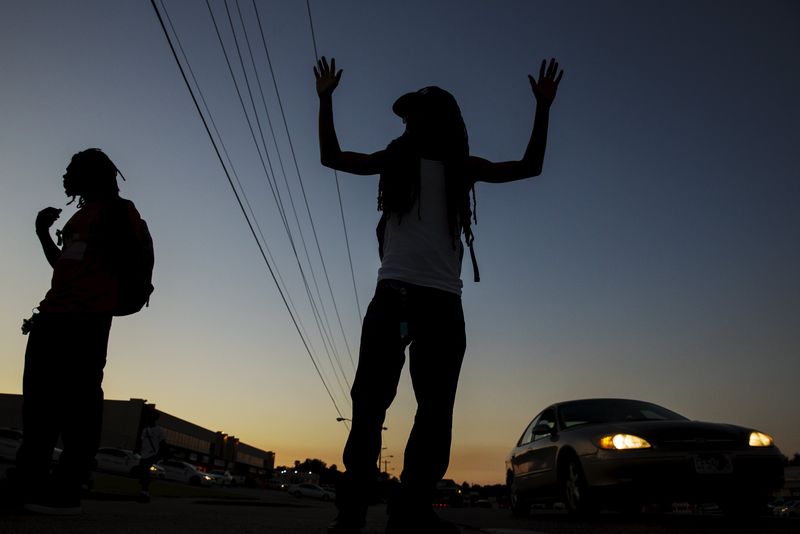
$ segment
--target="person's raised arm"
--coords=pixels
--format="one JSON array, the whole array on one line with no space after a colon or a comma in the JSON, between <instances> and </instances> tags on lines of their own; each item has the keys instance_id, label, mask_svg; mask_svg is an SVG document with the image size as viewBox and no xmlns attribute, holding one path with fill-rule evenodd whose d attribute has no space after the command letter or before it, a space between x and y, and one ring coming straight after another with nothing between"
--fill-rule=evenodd
<instances>
[{"instance_id":1,"label":"person's raised arm","mask_svg":"<svg viewBox=\"0 0 800 534\"><path fill-rule=\"evenodd\" d=\"M542 170L546 146L550 107L554 100L558 86L563 75L563 70L558 71L558 63L552 58L549 64L543 59L540 69L538 81L528 74L531 87L537 103L531 136L522 159L518 161L492 162L482 158L470 157L469 164L469 169L473 180L494 183L503 183L538 176Z\"/></svg>"},{"instance_id":2,"label":"person's raised arm","mask_svg":"<svg viewBox=\"0 0 800 534\"><path fill-rule=\"evenodd\" d=\"M61 209L49 207L40 211L37 215L35 224L36 234L42 246L46 258L51 267L55 267L55 264L61 254L61 250L54 242L50 233L51 227L60 215Z\"/></svg>"},{"instance_id":3,"label":"person's raised arm","mask_svg":"<svg viewBox=\"0 0 800 534\"><path fill-rule=\"evenodd\" d=\"M332 95L338 84L343 70L336 71L335 58L331 58L330 65L323 55L314 68L317 92L320 100L319 117L320 162L325 166L340 171L361 175L379 174L382 170L383 164L383 151L370 154L342 151L339 145L333 119Z\"/></svg>"}]
</instances>

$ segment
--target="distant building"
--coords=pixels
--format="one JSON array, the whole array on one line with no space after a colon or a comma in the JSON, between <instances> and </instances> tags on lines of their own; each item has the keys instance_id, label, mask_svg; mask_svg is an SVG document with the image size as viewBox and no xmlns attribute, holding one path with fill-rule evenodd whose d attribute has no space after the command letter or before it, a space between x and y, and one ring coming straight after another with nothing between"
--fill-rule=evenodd
<instances>
[{"instance_id":1,"label":"distant building","mask_svg":"<svg viewBox=\"0 0 800 534\"><path fill-rule=\"evenodd\" d=\"M236 437L217 431L210 430L162 411L158 410L160 416L158 424L165 429L172 457L195 464L202 470L228 470L241 482L265 484L271 475L274 467L275 454L241 442ZM131 399L126 401L118 400L105 400L101 446L137 450L143 426L142 414L146 406L156 407L143 399ZM22 395L0 393L0 427L22 428Z\"/></svg>"}]
</instances>

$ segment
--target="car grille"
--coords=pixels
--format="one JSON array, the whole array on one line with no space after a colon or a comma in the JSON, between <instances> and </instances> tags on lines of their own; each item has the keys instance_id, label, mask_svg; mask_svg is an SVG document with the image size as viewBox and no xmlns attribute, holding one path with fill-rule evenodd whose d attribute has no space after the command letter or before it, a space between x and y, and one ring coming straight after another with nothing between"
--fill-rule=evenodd
<instances>
[{"instance_id":1,"label":"car grille","mask_svg":"<svg viewBox=\"0 0 800 534\"><path fill-rule=\"evenodd\" d=\"M740 440L719 438L718 439L696 438L690 438L686 439L677 439L658 441L658 448L668 450L693 451L708 451L731 450L740 449L742 445Z\"/></svg>"}]
</instances>

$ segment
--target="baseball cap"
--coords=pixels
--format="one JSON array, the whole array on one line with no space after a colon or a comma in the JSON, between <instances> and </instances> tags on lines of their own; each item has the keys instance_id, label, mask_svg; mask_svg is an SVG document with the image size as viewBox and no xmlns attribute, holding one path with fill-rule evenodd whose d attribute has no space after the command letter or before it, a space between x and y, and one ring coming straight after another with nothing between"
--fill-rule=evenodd
<instances>
[{"instance_id":1,"label":"baseball cap","mask_svg":"<svg viewBox=\"0 0 800 534\"><path fill-rule=\"evenodd\" d=\"M402 118L407 117L412 111L420 111L424 113L433 111L438 112L444 111L448 108L460 111L457 103L452 94L447 91L436 86L428 86L417 91L404 94L395 101L392 107L393 112Z\"/></svg>"}]
</instances>

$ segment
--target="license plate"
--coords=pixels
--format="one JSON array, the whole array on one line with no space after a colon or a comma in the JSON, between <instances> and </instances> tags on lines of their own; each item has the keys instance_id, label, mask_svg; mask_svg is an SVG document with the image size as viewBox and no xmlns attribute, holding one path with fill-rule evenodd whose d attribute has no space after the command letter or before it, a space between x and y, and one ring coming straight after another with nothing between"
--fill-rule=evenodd
<instances>
[{"instance_id":1,"label":"license plate","mask_svg":"<svg viewBox=\"0 0 800 534\"><path fill-rule=\"evenodd\" d=\"M730 457L724 454L712 454L708 455L696 455L693 457L695 470L697 474L728 474L733 472L733 466Z\"/></svg>"}]
</instances>

